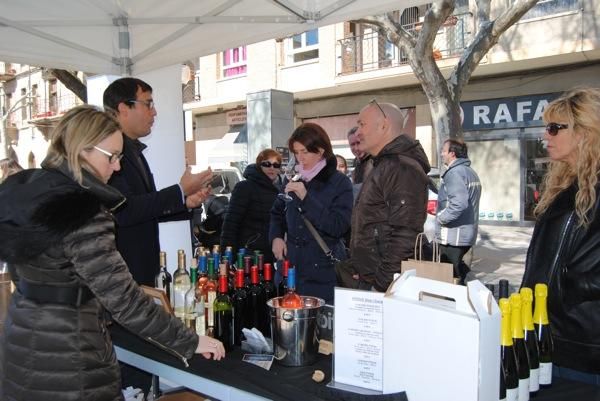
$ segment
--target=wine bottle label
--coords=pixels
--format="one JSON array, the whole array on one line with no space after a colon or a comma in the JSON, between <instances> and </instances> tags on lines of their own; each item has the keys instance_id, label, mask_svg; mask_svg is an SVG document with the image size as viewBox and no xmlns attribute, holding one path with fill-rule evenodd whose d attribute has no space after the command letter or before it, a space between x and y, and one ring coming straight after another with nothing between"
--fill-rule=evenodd
<instances>
[{"instance_id":1,"label":"wine bottle label","mask_svg":"<svg viewBox=\"0 0 600 401\"><path fill-rule=\"evenodd\" d=\"M530 379L528 378L526 379L521 379L519 380L518 391L518 401L529 401L529 383Z\"/></svg>"},{"instance_id":2,"label":"wine bottle label","mask_svg":"<svg viewBox=\"0 0 600 401\"><path fill-rule=\"evenodd\" d=\"M550 385L552 382L552 363L548 363L540 362L539 377L539 385Z\"/></svg>"},{"instance_id":3,"label":"wine bottle label","mask_svg":"<svg viewBox=\"0 0 600 401\"><path fill-rule=\"evenodd\" d=\"M213 305L216 298L216 292L210 290L207 294L207 299L206 308L208 308L208 312L207 314L208 320L208 324L206 324L210 327L214 327L214 315L213 313L214 309Z\"/></svg>"},{"instance_id":4,"label":"wine bottle label","mask_svg":"<svg viewBox=\"0 0 600 401\"><path fill-rule=\"evenodd\" d=\"M530 372L530 376L529 391L531 392L535 392L539 390L539 368L537 369L531 369Z\"/></svg>"},{"instance_id":5,"label":"wine bottle label","mask_svg":"<svg viewBox=\"0 0 600 401\"><path fill-rule=\"evenodd\" d=\"M201 314L200 313L196 319L196 333L198 336L202 336L206 334L206 322L204 313Z\"/></svg>"},{"instance_id":6,"label":"wine bottle label","mask_svg":"<svg viewBox=\"0 0 600 401\"><path fill-rule=\"evenodd\" d=\"M506 389L506 401L518 401L518 392L519 394L518 388L513 388L515 389Z\"/></svg>"}]
</instances>

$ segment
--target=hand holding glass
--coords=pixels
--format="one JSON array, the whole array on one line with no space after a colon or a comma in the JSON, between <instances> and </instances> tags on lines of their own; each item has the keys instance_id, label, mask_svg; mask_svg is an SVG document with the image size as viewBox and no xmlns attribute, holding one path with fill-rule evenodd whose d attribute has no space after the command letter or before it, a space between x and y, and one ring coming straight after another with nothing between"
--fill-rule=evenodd
<instances>
[{"instance_id":1,"label":"hand holding glass","mask_svg":"<svg viewBox=\"0 0 600 401\"><path fill-rule=\"evenodd\" d=\"M299 181L302 177L302 175L296 172L296 160L293 154L290 154L289 159L284 169L284 173L287 178L288 182L295 182ZM293 198L287 193L281 193L277 195L281 199L290 202Z\"/></svg>"}]
</instances>

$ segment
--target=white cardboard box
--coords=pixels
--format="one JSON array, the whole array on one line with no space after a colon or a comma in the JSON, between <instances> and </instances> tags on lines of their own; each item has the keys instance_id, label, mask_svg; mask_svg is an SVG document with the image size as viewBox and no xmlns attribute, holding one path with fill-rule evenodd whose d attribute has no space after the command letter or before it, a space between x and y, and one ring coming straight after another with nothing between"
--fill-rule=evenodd
<instances>
[{"instance_id":1,"label":"white cardboard box","mask_svg":"<svg viewBox=\"0 0 600 401\"><path fill-rule=\"evenodd\" d=\"M489 290L479 281L471 281L465 287L418 277L413 269L398 277L389 287L383 300L383 351L383 394L406 391L409 401L498 401L500 369L500 315L498 307Z\"/></svg>"}]
</instances>

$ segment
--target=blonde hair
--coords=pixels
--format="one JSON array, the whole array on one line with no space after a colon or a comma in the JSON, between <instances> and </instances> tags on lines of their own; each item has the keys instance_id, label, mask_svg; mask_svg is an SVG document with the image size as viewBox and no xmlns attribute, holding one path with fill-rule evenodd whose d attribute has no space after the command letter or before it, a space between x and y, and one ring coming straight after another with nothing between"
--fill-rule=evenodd
<instances>
[{"instance_id":1,"label":"blonde hair","mask_svg":"<svg viewBox=\"0 0 600 401\"><path fill-rule=\"evenodd\" d=\"M579 225L588 228L592 217L589 212L594 207L597 198L596 187L600 170L600 89L592 88L579 88L566 93L549 104L545 109L543 119L545 123L558 119L566 120L571 130L571 135L580 135L581 139L577 146L576 165L572 166L565 161L551 161L548 171L544 179L542 195L540 201L535 209L535 214L539 215L545 212L560 193L574 184L578 185L575 200L575 212L579 220Z\"/></svg>"},{"instance_id":2,"label":"blonde hair","mask_svg":"<svg viewBox=\"0 0 600 401\"><path fill-rule=\"evenodd\" d=\"M118 122L109 114L93 106L87 105L82 105L69 110L62 118L51 134L51 141L44 165L55 169L67 161L68 167L77 182L82 183L82 167L96 175L95 169L80 155L82 150L90 150L97 144L120 129Z\"/></svg>"},{"instance_id":3,"label":"blonde hair","mask_svg":"<svg viewBox=\"0 0 600 401\"><path fill-rule=\"evenodd\" d=\"M0 178L0 182L4 181L7 177L18 172L23 170L23 169L16 160L9 158L4 159L0 160L0 170L1 174Z\"/></svg>"}]
</instances>

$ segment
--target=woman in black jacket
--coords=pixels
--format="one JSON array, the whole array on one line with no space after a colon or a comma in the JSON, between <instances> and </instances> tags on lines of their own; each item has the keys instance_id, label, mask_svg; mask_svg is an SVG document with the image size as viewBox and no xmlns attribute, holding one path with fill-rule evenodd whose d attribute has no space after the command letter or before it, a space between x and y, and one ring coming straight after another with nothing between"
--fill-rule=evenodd
<instances>
[{"instance_id":1,"label":"woman in black jacket","mask_svg":"<svg viewBox=\"0 0 600 401\"><path fill-rule=\"evenodd\" d=\"M538 217L528 252L522 286L533 288L536 283L546 283L548 287L548 313L554 348L552 356L554 366L553 375L600 385L600 186L599 182L600 166L600 89L579 89L570 92L557 99L546 107L543 118L546 124L545 139L551 163L545 179L541 200L534 211Z\"/></svg>"},{"instance_id":2,"label":"woman in black jacket","mask_svg":"<svg viewBox=\"0 0 600 401\"><path fill-rule=\"evenodd\" d=\"M70 401L87 400L108 401L123 400L119 369L104 317L106 309L117 323L179 358L185 364L196 352L219 360L224 354L223 345L217 340L196 334L153 302L133 280L115 244L115 224L111 212L127 201L120 192L107 184L113 172L119 170L123 141L118 123L107 114L90 106L80 106L67 112L54 131L47 156L40 169L25 170L11 176L0 185L0 258L8 262L11 275L17 289L12 296L0 350L0 399L7 401Z\"/></svg>"},{"instance_id":3,"label":"woman in black jacket","mask_svg":"<svg viewBox=\"0 0 600 401\"><path fill-rule=\"evenodd\" d=\"M244 172L245 180L237 183L233 190L224 220L222 229L221 244L222 250L226 246L233 246L236 253L241 247L261 251L264 256L264 261L272 264L273 256L268 238L270 215L270 210L281 186L280 172L282 159L281 154L272 149L265 149L258 154L255 164L248 165Z\"/></svg>"}]
</instances>

